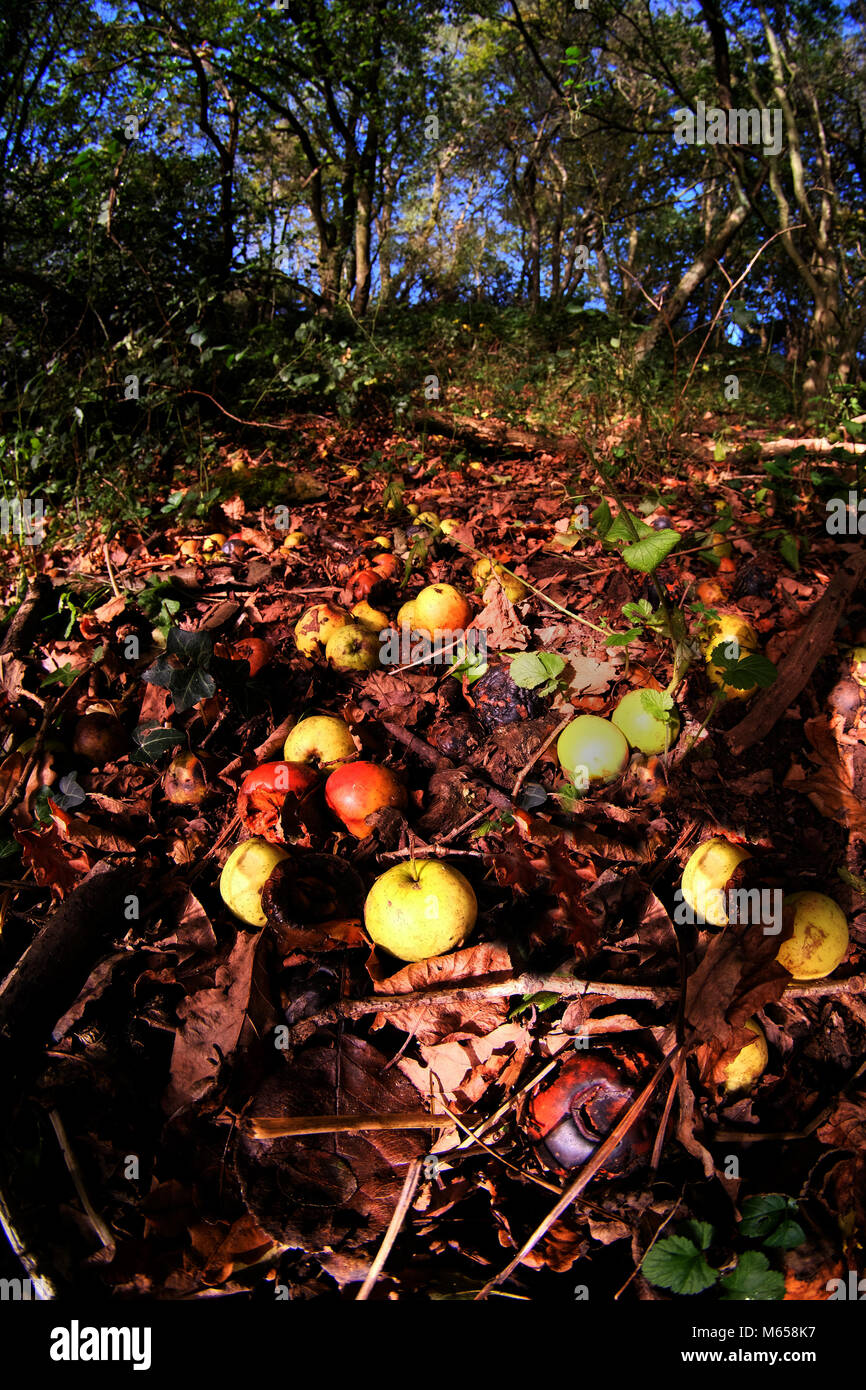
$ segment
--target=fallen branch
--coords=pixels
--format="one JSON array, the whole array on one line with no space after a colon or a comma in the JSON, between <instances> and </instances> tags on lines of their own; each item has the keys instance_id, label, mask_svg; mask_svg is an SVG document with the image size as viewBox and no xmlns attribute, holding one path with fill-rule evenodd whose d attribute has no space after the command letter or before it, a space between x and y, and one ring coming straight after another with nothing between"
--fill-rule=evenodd
<instances>
[{"instance_id":1,"label":"fallen branch","mask_svg":"<svg viewBox=\"0 0 866 1390\"><path fill-rule=\"evenodd\" d=\"M258 1117L246 1119L244 1129L252 1139L264 1140L318 1134L392 1130L437 1129L448 1127L452 1122L447 1115L432 1115L427 1112L398 1112L380 1116L366 1115L303 1116L281 1117Z\"/></svg>"},{"instance_id":2,"label":"fallen branch","mask_svg":"<svg viewBox=\"0 0 866 1390\"><path fill-rule=\"evenodd\" d=\"M866 577L866 550L857 550L845 560L812 610L806 625L784 661L774 684L759 695L750 711L727 735L727 742L734 753L738 755L764 738L805 687L815 667L830 645L840 617L849 599Z\"/></svg>"}]
</instances>

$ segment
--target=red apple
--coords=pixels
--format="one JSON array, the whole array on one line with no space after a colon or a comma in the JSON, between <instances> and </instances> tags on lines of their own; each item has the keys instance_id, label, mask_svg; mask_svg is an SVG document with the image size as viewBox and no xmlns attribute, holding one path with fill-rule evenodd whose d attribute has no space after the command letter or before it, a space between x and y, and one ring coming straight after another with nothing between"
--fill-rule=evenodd
<instances>
[{"instance_id":1,"label":"red apple","mask_svg":"<svg viewBox=\"0 0 866 1390\"><path fill-rule=\"evenodd\" d=\"M270 661L273 655L273 649L270 643L261 638L253 637L248 637L233 643L229 648L230 659L248 662L250 670L250 677L255 677Z\"/></svg>"},{"instance_id":2,"label":"red apple","mask_svg":"<svg viewBox=\"0 0 866 1390\"><path fill-rule=\"evenodd\" d=\"M238 809L243 822L253 835L274 842L283 842L282 813L287 796L303 800L318 783L318 775L315 769L306 763L282 761L275 761L258 766L246 774L239 790Z\"/></svg>"},{"instance_id":3,"label":"red apple","mask_svg":"<svg viewBox=\"0 0 866 1390\"><path fill-rule=\"evenodd\" d=\"M328 779L325 789L326 803L355 837L361 839L367 838L372 832L365 819L375 812L388 807L404 808L406 804L406 791L391 771L372 762L359 761L337 768Z\"/></svg>"}]
</instances>

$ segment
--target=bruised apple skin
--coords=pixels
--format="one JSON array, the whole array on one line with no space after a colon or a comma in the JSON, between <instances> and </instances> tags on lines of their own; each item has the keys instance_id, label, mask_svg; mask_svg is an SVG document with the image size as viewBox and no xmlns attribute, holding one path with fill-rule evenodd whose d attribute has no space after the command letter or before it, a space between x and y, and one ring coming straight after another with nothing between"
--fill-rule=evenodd
<instances>
[{"instance_id":1,"label":"bruised apple skin","mask_svg":"<svg viewBox=\"0 0 866 1390\"><path fill-rule=\"evenodd\" d=\"M419 961L444 954L462 945L474 929L478 910L476 897L471 885L460 871L438 860L415 860L395 865L377 878L368 894L364 908L366 930L372 940L400 960L407 962Z\"/></svg>"},{"instance_id":2,"label":"bruised apple skin","mask_svg":"<svg viewBox=\"0 0 866 1390\"><path fill-rule=\"evenodd\" d=\"M164 774L163 789L166 799L174 805L181 806L200 806L211 793L205 766L199 756L188 749L174 756Z\"/></svg>"},{"instance_id":3,"label":"bruised apple skin","mask_svg":"<svg viewBox=\"0 0 866 1390\"><path fill-rule=\"evenodd\" d=\"M325 796L328 806L343 823L348 831L358 839L368 838L373 832L366 822L367 817L387 807L403 809L407 801L405 789L389 769L368 761L359 761L344 765L333 772L326 783Z\"/></svg>"},{"instance_id":4,"label":"bruised apple skin","mask_svg":"<svg viewBox=\"0 0 866 1390\"><path fill-rule=\"evenodd\" d=\"M793 916L793 933L779 948L777 960L797 980L821 979L830 974L844 960L849 944L849 933L847 919L835 902L825 895L811 891L804 891L786 897L783 901L783 921L786 925Z\"/></svg>"},{"instance_id":5,"label":"bruised apple skin","mask_svg":"<svg viewBox=\"0 0 866 1390\"><path fill-rule=\"evenodd\" d=\"M681 884L682 897L698 918L716 926L724 926L728 921L724 897L726 887L737 867L751 857L747 850L720 837L714 837L700 845L688 860L683 872Z\"/></svg>"},{"instance_id":6,"label":"bruised apple skin","mask_svg":"<svg viewBox=\"0 0 866 1390\"><path fill-rule=\"evenodd\" d=\"M264 927L268 921L261 902L264 885L278 863L289 858L287 851L260 838L254 837L238 845L228 858L220 876L220 893L229 910L243 922L252 927Z\"/></svg>"},{"instance_id":7,"label":"bruised apple skin","mask_svg":"<svg viewBox=\"0 0 866 1390\"><path fill-rule=\"evenodd\" d=\"M282 810L287 797L295 797L302 800L310 794L318 784L319 774L310 764L300 762L274 761L250 770L242 781L238 797L238 811L245 826L250 833L274 843L283 843Z\"/></svg>"},{"instance_id":8,"label":"bruised apple skin","mask_svg":"<svg viewBox=\"0 0 866 1390\"><path fill-rule=\"evenodd\" d=\"M333 604L318 604L306 610L294 629L296 644L302 654L311 658L319 649L324 649L330 637L341 627L351 622L350 614Z\"/></svg>"},{"instance_id":9,"label":"bruised apple skin","mask_svg":"<svg viewBox=\"0 0 866 1390\"><path fill-rule=\"evenodd\" d=\"M344 674L367 673L376 669L380 663L380 644L377 632L359 623L352 623L341 628L331 636L327 643L325 651L326 657L334 669Z\"/></svg>"},{"instance_id":10,"label":"bruised apple skin","mask_svg":"<svg viewBox=\"0 0 866 1390\"><path fill-rule=\"evenodd\" d=\"M284 759L289 762L301 762L325 768L331 768L356 756L357 750L349 728L345 721L336 716L322 715L313 715L303 720L292 729L284 744Z\"/></svg>"},{"instance_id":11,"label":"bruised apple skin","mask_svg":"<svg viewBox=\"0 0 866 1390\"><path fill-rule=\"evenodd\" d=\"M641 1054L618 1053L609 1048L597 1048L569 1057L558 1069L553 1080L536 1091L529 1104L524 1130L535 1143L537 1155L544 1165L562 1174L581 1167L588 1161L638 1096L647 1078L648 1060ZM651 1155L655 1127L648 1113L644 1111L608 1157L600 1172L607 1177L624 1176L648 1161Z\"/></svg>"}]
</instances>

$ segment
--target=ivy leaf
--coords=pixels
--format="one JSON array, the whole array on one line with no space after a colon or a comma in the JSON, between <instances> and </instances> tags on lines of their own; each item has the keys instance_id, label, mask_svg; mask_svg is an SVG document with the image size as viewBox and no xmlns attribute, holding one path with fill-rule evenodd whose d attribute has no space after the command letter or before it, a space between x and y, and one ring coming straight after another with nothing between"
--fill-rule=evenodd
<instances>
[{"instance_id":1,"label":"ivy leaf","mask_svg":"<svg viewBox=\"0 0 866 1390\"><path fill-rule=\"evenodd\" d=\"M198 667L174 669L172 678L168 685L175 709L179 714L191 708L200 701L213 695L216 690L216 683L211 675Z\"/></svg>"},{"instance_id":2,"label":"ivy leaf","mask_svg":"<svg viewBox=\"0 0 866 1390\"><path fill-rule=\"evenodd\" d=\"M779 540L778 549L783 559L795 573L800 571L800 563L799 559L800 547L799 539L789 533L784 533Z\"/></svg>"},{"instance_id":3,"label":"ivy leaf","mask_svg":"<svg viewBox=\"0 0 866 1390\"><path fill-rule=\"evenodd\" d=\"M643 573L650 573L656 569L677 545L681 538L680 534L672 529L662 531L653 531L644 539L625 548L623 552L623 558L630 568Z\"/></svg>"},{"instance_id":4,"label":"ivy leaf","mask_svg":"<svg viewBox=\"0 0 866 1390\"><path fill-rule=\"evenodd\" d=\"M784 1279L781 1273L771 1270L766 1256L760 1251L749 1251L741 1255L734 1271L721 1280L721 1296L723 1300L736 1301L780 1301L784 1299L785 1287Z\"/></svg>"},{"instance_id":5,"label":"ivy leaf","mask_svg":"<svg viewBox=\"0 0 866 1390\"><path fill-rule=\"evenodd\" d=\"M539 783L530 782L526 783L520 796L519 804L522 809L533 810L544 804L547 799L548 794L545 788Z\"/></svg>"},{"instance_id":6,"label":"ivy leaf","mask_svg":"<svg viewBox=\"0 0 866 1390\"><path fill-rule=\"evenodd\" d=\"M187 630L172 626L167 635L166 654L179 656L185 663L208 669L213 653L213 641L208 632Z\"/></svg>"},{"instance_id":7,"label":"ivy leaf","mask_svg":"<svg viewBox=\"0 0 866 1390\"><path fill-rule=\"evenodd\" d=\"M163 726L155 720L148 720L142 722L133 732L133 739L139 746L142 756L148 761L156 762L159 758L183 743L183 736L170 726Z\"/></svg>"},{"instance_id":8,"label":"ivy leaf","mask_svg":"<svg viewBox=\"0 0 866 1390\"><path fill-rule=\"evenodd\" d=\"M792 1249L806 1240L805 1232L794 1218L799 1214L797 1201L780 1193L768 1193L748 1198L743 1202L740 1232L746 1238L762 1240L763 1244L772 1248Z\"/></svg>"},{"instance_id":9,"label":"ivy leaf","mask_svg":"<svg viewBox=\"0 0 866 1390\"><path fill-rule=\"evenodd\" d=\"M550 681L555 682L565 668L565 660L556 653L538 652L523 652L514 657L510 662L509 674L514 684L523 689L534 689Z\"/></svg>"},{"instance_id":10,"label":"ivy leaf","mask_svg":"<svg viewBox=\"0 0 866 1390\"><path fill-rule=\"evenodd\" d=\"M61 809L72 809L83 804L86 798L86 791L78 784L76 772L72 772L59 780L59 794L55 793L53 799Z\"/></svg>"},{"instance_id":11,"label":"ivy leaf","mask_svg":"<svg viewBox=\"0 0 866 1390\"><path fill-rule=\"evenodd\" d=\"M658 1241L649 1251L642 1263L642 1272L651 1283L684 1295L696 1294L712 1286L718 1280L718 1272L707 1263L702 1252L692 1240L682 1236L671 1236Z\"/></svg>"}]
</instances>

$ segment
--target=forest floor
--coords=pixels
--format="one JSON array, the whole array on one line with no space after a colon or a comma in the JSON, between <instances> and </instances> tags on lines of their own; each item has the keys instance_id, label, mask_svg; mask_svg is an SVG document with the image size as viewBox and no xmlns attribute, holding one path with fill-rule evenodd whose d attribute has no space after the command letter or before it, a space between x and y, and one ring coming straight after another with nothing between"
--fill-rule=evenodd
<instances>
[{"instance_id":1,"label":"forest floor","mask_svg":"<svg viewBox=\"0 0 866 1390\"><path fill-rule=\"evenodd\" d=\"M369 1297L470 1299L500 1290L523 1299L623 1299L828 1298L829 1281L860 1265L866 1230L866 1091L864 1087L866 932L866 604L860 535L830 535L813 493L814 457L761 458L759 430L720 457L697 435L649 466L627 425L602 443L617 472L602 476L582 447L546 450L540 440L417 433L303 417L270 450L225 436L217 501L184 518L193 482L176 484L153 528L129 526L106 544L35 551L30 600L8 626L0 667L4 729L2 935L1 1035L14 1030L14 1083L1 1185L6 1206L44 1277L95 1299L228 1294L355 1299L383 1240L387 1256ZM783 934L681 921L678 887L692 851L715 835L750 850L749 884L832 897L848 920L850 948L829 976L796 985L775 959ZM469 597L489 670L411 663L348 674L298 649L293 629L310 605L369 599L388 616L428 584L451 584ZM370 837L356 839L326 807L321 791L285 802L237 802L245 772L281 755L290 729L309 712L342 716L363 759L388 766L407 790L406 808L377 814ZM362 904L375 878L394 865L430 857L461 869L478 898L478 926L459 950L402 965L365 934ZM556 736L578 714L609 716L629 689L665 690L674 674L674 649L654 620L660 601L681 618L680 649L692 662L673 694L682 727L667 754L633 754L623 774L576 797L557 760ZM289 867L262 927L236 921L219 896L221 865L250 827L283 845ZM746 619L778 677L750 699L719 700L700 649L718 612ZM426 1113L439 1124L269 1137L255 1120ZM750 1038L742 1024L756 1016L769 1046L765 1070L746 1092L725 1091L724 1070ZM539 1143L554 1101L574 1123L575 1166L556 1165ZM624 503L643 537L681 537L652 571L630 564ZM497 576L472 577L483 557L524 581L512 602ZM400 562L368 581L371 559L385 552ZM555 1078L572 1077L578 1091L549 1094ZM762 440L798 432L785 422Z\"/></svg>"}]
</instances>

